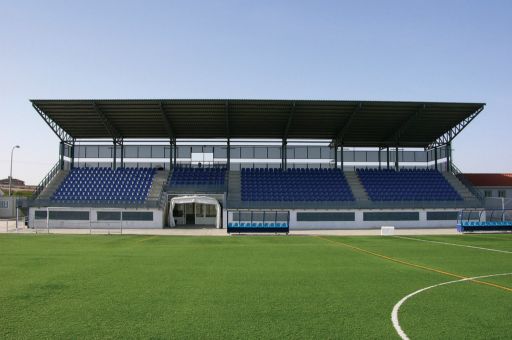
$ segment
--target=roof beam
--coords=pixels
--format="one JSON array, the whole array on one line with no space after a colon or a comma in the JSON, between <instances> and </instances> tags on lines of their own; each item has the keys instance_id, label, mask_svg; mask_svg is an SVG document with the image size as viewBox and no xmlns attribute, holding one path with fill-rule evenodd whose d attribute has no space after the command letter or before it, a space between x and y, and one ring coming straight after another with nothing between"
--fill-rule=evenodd
<instances>
[{"instance_id":1,"label":"roof beam","mask_svg":"<svg viewBox=\"0 0 512 340\"><path fill-rule=\"evenodd\" d=\"M94 109L97 114L110 135L114 139L122 138L122 136L118 129L112 124L108 118L104 113L99 107L96 102L92 103Z\"/></svg>"},{"instance_id":2,"label":"roof beam","mask_svg":"<svg viewBox=\"0 0 512 340\"><path fill-rule=\"evenodd\" d=\"M225 101L225 120L226 138L229 139L230 137L230 133L229 116L229 101Z\"/></svg>"},{"instance_id":3,"label":"roof beam","mask_svg":"<svg viewBox=\"0 0 512 340\"><path fill-rule=\"evenodd\" d=\"M406 120L404 121L388 135L381 141L383 142L394 141L398 141L400 138L402 134L406 132L408 127L417 120L420 115L426 110L426 104L422 104L418 109L408 116Z\"/></svg>"},{"instance_id":4,"label":"roof beam","mask_svg":"<svg viewBox=\"0 0 512 340\"><path fill-rule=\"evenodd\" d=\"M457 124L449 130L440 136L426 147L425 146L425 150L433 149L433 148L445 145L452 141L471 121L477 117L480 112L485 108L482 106L479 108L469 116Z\"/></svg>"},{"instance_id":5,"label":"roof beam","mask_svg":"<svg viewBox=\"0 0 512 340\"><path fill-rule=\"evenodd\" d=\"M36 105L37 104L32 103L33 108L34 108L52 130L57 136L60 140L64 142L70 143L75 139L61 127L42 110Z\"/></svg>"},{"instance_id":6,"label":"roof beam","mask_svg":"<svg viewBox=\"0 0 512 340\"><path fill-rule=\"evenodd\" d=\"M362 102L359 102L350 114L349 116L333 140L334 141L336 141L343 140L353 121L358 112L361 112L363 107Z\"/></svg>"},{"instance_id":7,"label":"roof beam","mask_svg":"<svg viewBox=\"0 0 512 340\"><path fill-rule=\"evenodd\" d=\"M290 111L285 129L283 135L283 139L287 140L289 132L293 119L295 113L296 103L297 102L293 101L291 106Z\"/></svg>"},{"instance_id":8,"label":"roof beam","mask_svg":"<svg viewBox=\"0 0 512 340\"><path fill-rule=\"evenodd\" d=\"M175 139L175 135L169 118L164 107L164 103L162 102L160 102L159 106L162 119L163 119L164 125L166 129L170 139Z\"/></svg>"}]
</instances>

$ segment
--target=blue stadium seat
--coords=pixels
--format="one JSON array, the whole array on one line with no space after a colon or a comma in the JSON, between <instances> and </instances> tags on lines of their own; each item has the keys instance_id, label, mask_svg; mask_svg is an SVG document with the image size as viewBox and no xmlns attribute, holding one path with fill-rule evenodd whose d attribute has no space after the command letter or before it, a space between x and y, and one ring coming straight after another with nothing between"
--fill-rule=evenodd
<instances>
[{"instance_id":1,"label":"blue stadium seat","mask_svg":"<svg viewBox=\"0 0 512 340\"><path fill-rule=\"evenodd\" d=\"M241 174L241 197L243 201L353 201L354 197L342 171L337 169L290 169L286 170L278 169L242 169Z\"/></svg>"},{"instance_id":2,"label":"blue stadium seat","mask_svg":"<svg viewBox=\"0 0 512 340\"><path fill-rule=\"evenodd\" d=\"M220 186L224 185L225 181L226 168L174 168L170 181L170 186L197 185L216 185Z\"/></svg>"},{"instance_id":3,"label":"blue stadium seat","mask_svg":"<svg viewBox=\"0 0 512 340\"><path fill-rule=\"evenodd\" d=\"M432 169L404 169L399 171L384 169L386 170L370 169L358 169L357 174L369 197L373 201L461 201L462 199L457 192L440 172Z\"/></svg>"},{"instance_id":4,"label":"blue stadium seat","mask_svg":"<svg viewBox=\"0 0 512 340\"><path fill-rule=\"evenodd\" d=\"M155 169L149 168L119 168L115 170L108 168L74 168L69 173L51 198L52 200L70 203L141 203L145 201L150 190L155 172Z\"/></svg>"}]
</instances>

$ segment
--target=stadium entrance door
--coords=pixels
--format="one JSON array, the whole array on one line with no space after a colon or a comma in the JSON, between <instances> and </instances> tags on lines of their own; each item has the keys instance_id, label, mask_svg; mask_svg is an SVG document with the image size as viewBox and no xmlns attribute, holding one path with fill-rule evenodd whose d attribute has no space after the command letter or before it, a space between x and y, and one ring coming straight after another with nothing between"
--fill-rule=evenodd
<instances>
[{"instance_id":1,"label":"stadium entrance door","mask_svg":"<svg viewBox=\"0 0 512 340\"><path fill-rule=\"evenodd\" d=\"M184 196L180 197L173 197L170 202L169 213L169 226L174 227L182 225L194 225L213 226L217 228L221 228L221 218L222 212L219 202L214 198L203 196Z\"/></svg>"}]
</instances>

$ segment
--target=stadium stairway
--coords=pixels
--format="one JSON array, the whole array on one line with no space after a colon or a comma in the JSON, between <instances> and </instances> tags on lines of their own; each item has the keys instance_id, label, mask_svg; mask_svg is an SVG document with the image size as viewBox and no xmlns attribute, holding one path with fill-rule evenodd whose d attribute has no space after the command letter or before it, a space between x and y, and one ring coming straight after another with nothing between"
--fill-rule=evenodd
<instances>
[{"instance_id":1,"label":"stadium stairway","mask_svg":"<svg viewBox=\"0 0 512 340\"><path fill-rule=\"evenodd\" d=\"M229 171L228 174L228 200L231 201L240 202L241 200L241 172L239 171Z\"/></svg>"},{"instance_id":2,"label":"stadium stairway","mask_svg":"<svg viewBox=\"0 0 512 340\"><path fill-rule=\"evenodd\" d=\"M456 176L449 172L442 172L443 175L448 182L458 193L463 199L465 201L474 201L479 199L459 180Z\"/></svg>"},{"instance_id":3,"label":"stadium stairway","mask_svg":"<svg viewBox=\"0 0 512 340\"><path fill-rule=\"evenodd\" d=\"M149 191L147 199L150 200L158 200L169 178L170 172L161 170L155 173L150 191Z\"/></svg>"},{"instance_id":4,"label":"stadium stairway","mask_svg":"<svg viewBox=\"0 0 512 340\"><path fill-rule=\"evenodd\" d=\"M37 198L40 199L50 199L52 196L62 183L66 177L69 173L69 170L59 170L59 172L54 176L50 182L41 192Z\"/></svg>"},{"instance_id":5,"label":"stadium stairway","mask_svg":"<svg viewBox=\"0 0 512 340\"><path fill-rule=\"evenodd\" d=\"M369 201L369 198L367 193L360 181L360 180L355 171L345 171L344 173L347 181L350 187L356 201L361 202Z\"/></svg>"}]
</instances>

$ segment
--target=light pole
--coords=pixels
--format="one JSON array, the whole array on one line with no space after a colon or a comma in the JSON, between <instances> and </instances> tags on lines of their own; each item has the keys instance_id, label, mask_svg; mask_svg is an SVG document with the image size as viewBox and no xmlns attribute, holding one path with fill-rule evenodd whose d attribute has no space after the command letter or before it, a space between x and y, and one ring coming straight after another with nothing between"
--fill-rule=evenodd
<instances>
[{"instance_id":1,"label":"light pole","mask_svg":"<svg viewBox=\"0 0 512 340\"><path fill-rule=\"evenodd\" d=\"M11 151L10 168L9 185L9 196L11 196L11 191L12 175L12 171L13 155L14 149L19 148L21 147L18 145L14 145L16 146L13 146Z\"/></svg>"}]
</instances>

